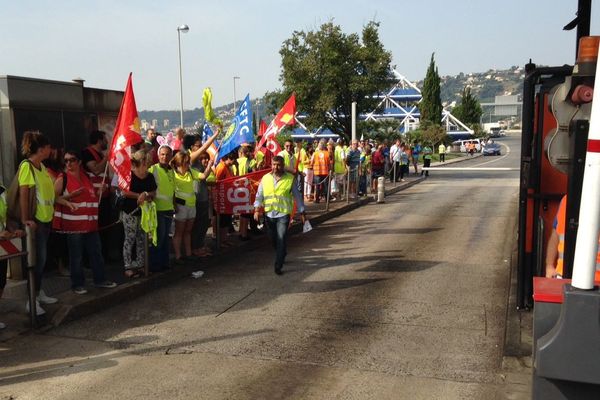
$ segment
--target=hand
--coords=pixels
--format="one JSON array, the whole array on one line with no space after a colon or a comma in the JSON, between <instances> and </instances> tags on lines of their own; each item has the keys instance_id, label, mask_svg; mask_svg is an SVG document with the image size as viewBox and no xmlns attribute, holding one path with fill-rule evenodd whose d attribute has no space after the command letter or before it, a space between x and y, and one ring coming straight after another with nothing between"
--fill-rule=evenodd
<instances>
[{"instance_id":1,"label":"hand","mask_svg":"<svg viewBox=\"0 0 600 400\"><path fill-rule=\"evenodd\" d=\"M23 230L19 229L18 229L13 232L14 237L23 237L25 236L25 232Z\"/></svg>"},{"instance_id":2,"label":"hand","mask_svg":"<svg viewBox=\"0 0 600 400\"><path fill-rule=\"evenodd\" d=\"M259 211L255 211L253 216L255 221L258 222L260 217L260 213Z\"/></svg>"},{"instance_id":3,"label":"hand","mask_svg":"<svg viewBox=\"0 0 600 400\"><path fill-rule=\"evenodd\" d=\"M70 197L74 197L77 196L82 193L86 189L83 187L81 187L77 189L69 194Z\"/></svg>"},{"instance_id":4,"label":"hand","mask_svg":"<svg viewBox=\"0 0 600 400\"><path fill-rule=\"evenodd\" d=\"M78 209L78 205L74 203L70 202L67 202L67 205L71 211L76 211Z\"/></svg>"},{"instance_id":5,"label":"hand","mask_svg":"<svg viewBox=\"0 0 600 400\"><path fill-rule=\"evenodd\" d=\"M139 205L141 205L147 200L148 194L147 192L143 192L138 196L137 203Z\"/></svg>"},{"instance_id":6,"label":"hand","mask_svg":"<svg viewBox=\"0 0 600 400\"><path fill-rule=\"evenodd\" d=\"M556 273L556 268L552 265L546 265L546 278L556 278L557 272Z\"/></svg>"},{"instance_id":7,"label":"hand","mask_svg":"<svg viewBox=\"0 0 600 400\"><path fill-rule=\"evenodd\" d=\"M0 231L0 239L9 239L13 237L13 233L10 232L5 230L6 231Z\"/></svg>"}]
</instances>

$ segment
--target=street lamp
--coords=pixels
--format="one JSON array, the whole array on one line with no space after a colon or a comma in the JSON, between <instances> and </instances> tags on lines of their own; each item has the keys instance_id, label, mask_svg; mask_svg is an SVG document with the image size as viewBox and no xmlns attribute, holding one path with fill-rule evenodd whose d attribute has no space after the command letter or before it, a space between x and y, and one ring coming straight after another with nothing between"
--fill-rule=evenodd
<instances>
[{"instance_id":1,"label":"street lamp","mask_svg":"<svg viewBox=\"0 0 600 400\"><path fill-rule=\"evenodd\" d=\"M182 78L182 74L181 51L181 45L180 36L181 32L186 33L189 31L188 25L184 24L177 27L178 37L178 45L179 67L179 73L180 95L180 125L183 129L183 97Z\"/></svg>"},{"instance_id":2,"label":"street lamp","mask_svg":"<svg viewBox=\"0 0 600 400\"><path fill-rule=\"evenodd\" d=\"M236 80L238 80L241 78L237 76L234 76L233 79L233 97L234 101L233 105L234 109L233 108L234 115L236 111Z\"/></svg>"}]
</instances>

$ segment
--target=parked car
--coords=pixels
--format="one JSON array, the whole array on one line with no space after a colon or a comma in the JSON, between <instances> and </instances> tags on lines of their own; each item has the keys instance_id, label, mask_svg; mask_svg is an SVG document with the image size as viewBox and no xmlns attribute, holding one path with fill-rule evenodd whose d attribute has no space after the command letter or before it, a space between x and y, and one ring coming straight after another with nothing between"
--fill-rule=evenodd
<instances>
[{"instance_id":1,"label":"parked car","mask_svg":"<svg viewBox=\"0 0 600 400\"><path fill-rule=\"evenodd\" d=\"M495 143L490 143L485 145L482 152L484 156L491 155L501 155L501 147L499 144Z\"/></svg>"}]
</instances>

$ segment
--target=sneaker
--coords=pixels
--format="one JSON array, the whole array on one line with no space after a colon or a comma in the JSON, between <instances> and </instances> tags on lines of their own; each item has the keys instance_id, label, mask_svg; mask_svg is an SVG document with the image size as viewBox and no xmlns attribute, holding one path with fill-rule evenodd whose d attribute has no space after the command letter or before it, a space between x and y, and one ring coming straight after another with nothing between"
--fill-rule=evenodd
<instances>
[{"instance_id":1,"label":"sneaker","mask_svg":"<svg viewBox=\"0 0 600 400\"><path fill-rule=\"evenodd\" d=\"M59 300L58 299L51 297L47 296L43 290L40 290L39 295L38 293L37 300L42 304L53 304L57 302Z\"/></svg>"},{"instance_id":2,"label":"sneaker","mask_svg":"<svg viewBox=\"0 0 600 400\"><path fill-rule=\"evenodd\" d=\"M110 281L107 280L100 283L94 284L95 287L100 288L114 288L118 285L114 282Z\"/></svg>"},{"instance_id":3,"label":"sneaker","mask_svg":"<svg viewBox=\"0 0 600 400\"><path fill-rule=\"evenodd\" d=\"M4 329L6 328L6 324L5 324L1 322L0 323L0 330Z\"/></svg>"},{"instance_id":4,"label":"sneaker","mask_svg":"<svg viewBox=\"0 0 600 400\"><path fill-rule=\"evenodd\" d=\"M39 316L43 315L46 313L44 309L40 306L39 302L36 299L36 315ZM25 308L27 313L31 312L30 311L29 301L28 301Z\"/></svg>"},{"instance_id":5,"label":"sneaker","mask_svg":"<svg viewBox=\"0 0 600 400\"><path fill-rule=\"evenodd\" d=\"M72 289L73 292L79 295L83 295L89 292L83 287L79 286Z\"/></svg>"}]
</instances>

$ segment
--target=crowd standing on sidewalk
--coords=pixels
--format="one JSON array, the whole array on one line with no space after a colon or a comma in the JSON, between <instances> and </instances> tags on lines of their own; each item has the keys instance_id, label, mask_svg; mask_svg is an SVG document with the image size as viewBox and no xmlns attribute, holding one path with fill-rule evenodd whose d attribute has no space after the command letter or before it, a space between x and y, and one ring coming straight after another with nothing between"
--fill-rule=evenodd
<instances>
[{"instance_id":1,"label":"crowd standing on sidewalk","mask_svg":"<svg viewBox=\"0 0 600 400\"><path fill-rule=\"evenodd\" d=\"M411 162L417 174L418 157L422 154L425 166L430 164L433 152L431 146L414 142L412 146L398 140L389 148L386 140L378 143L354 139L348 147L341 138L336 142L323 139L310 143L286 141L283 150L275 157L245 144L229 154L223 155L218 165L213 165L214 154L208 151L219 131L203 143L200 135L188 135L180 128L166 139L153 129L148 129L146 138L131 151L131 183L128 191L118 189L108 167L108 140L105 132L95 131L89 135L89 146L83 149L54 149L45 135L36 131L25 132L21 146L24 159L19 166L14 183L16 190L8 199L6 189L0 185L0 239L12 239L25 236L25 226L31 230L35 251L35 270L36 309L39 316L45 313L41 305L55 303L58 299L48 296L43 289L43 273L49 258L62 257L67 260L72 292L86 295L85 267L90 267L94 288L112 289L118 284L106 279L105 262L109 256L109 250L121 236L123 272L127 279L142 277L147 258L149 273L164 271L176 265L211 256L213 251L206 239L209 226L220 235L220 246L232 246L234 218L226 214L217 215L210 193L216 182L264 168L272 168L261 180L254 206L256 212L239 215L239 240L250 240L250 234L263 234L259 227L262 220L276 250L274 271L281 275L287 252L287 231L291 217L296 212L304 218L304 201L314 202L346 200L376 192L378 178L388 176L391 181L403 181ZM8 261L0 259L0 298L6 281ZM439 146L440 159L446 154L446 146ZM62 246L66 251L52 252L48 249ZM115 226L122 232L118 235L112 230ZM52 233L53 246L47 245Z\"/></svg>"}]
</instances>

